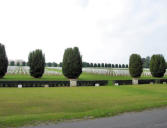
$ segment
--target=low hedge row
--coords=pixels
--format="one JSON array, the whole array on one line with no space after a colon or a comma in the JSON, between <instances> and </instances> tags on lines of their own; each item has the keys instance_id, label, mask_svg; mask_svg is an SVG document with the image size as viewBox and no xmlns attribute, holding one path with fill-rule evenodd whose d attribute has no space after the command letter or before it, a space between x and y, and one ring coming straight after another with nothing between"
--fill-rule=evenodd
<instances>
[{"instance_id":1,"label":"low hedge row","mask_svg":"<svg viewBox=\"0 0 167 128\"><path fill-rule=\"evenodd\" d=\"M48 87L69 87L70 85L70 81L0 81L0 87L18 87L18 85L22 85L22 87L45 87L43 86L48 85ZM108 83L108 81L106 80L101 80L99 81L77 81L77 86L95 86L95 84L99 84L101 86L107 85Z\"/></svg>"},{"instance_id":2,"label":"low hedge row","mask_svg":"<svg viewBox=\"0 0 167 128\"><path fill-rule=\"evenodd\" d=\"M132 80L113 80L113 84L114 86L117 82L118 85L132 85Z\"/></svg>"},{"instance_id":3,"label":"low hedge row","mask_svg":"<svg viewBox=\"0 0 167 128\"><path fill-rule=\"evenodd\" d=\"M104 86L108 84L108 80L97 80L93 81L77 81L77 86L95 86L97 84L101 85L99 86Z\"/></svg>"},{"instance_id":4,"label":"low hedge row","mask_svg":"<svg viewBox=\"0 0 167 128\"><path fill-rule=\"evenodd\" d=\"M156 84L154 83L158 84L161 84L165 82L167 83L167 79L141 79L143 80L139 79L138 82L138 84L149 84L151 83ZM114 86L117 82L118 85L132 85L132 80L113 80L113 81Z\"/></svg>"},{"instance_id":5,"label":"low hedge row","mask_svg":"<svg viewBox=\"0 0 167 128\"><path fill-rule=\"evenodd\" d=\"M22 85L22 87L45 87L43 86L48 85L50 87L66 87L70 86L70 82L68 81L0 81L0 87L18 87L18 85Z\"/></svg>"}]
</instances>

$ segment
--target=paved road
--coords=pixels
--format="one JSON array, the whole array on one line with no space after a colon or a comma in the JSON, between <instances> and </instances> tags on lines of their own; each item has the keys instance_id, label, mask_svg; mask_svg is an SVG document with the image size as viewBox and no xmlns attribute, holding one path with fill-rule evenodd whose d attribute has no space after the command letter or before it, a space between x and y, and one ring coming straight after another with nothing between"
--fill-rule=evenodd
<instances>
[{"instance_id":1,"label":"paved road","mask_svg":"<svg viewBox=\"0 0 167 128\"><path fill-rule=\"evenodd\" d=\"M103 118L90 120L74 121L70 121L62 123L55 124L43 125L31 127L21 127L24 128L167 128L167 108L162 108L158 109L149 110L141 112L134 113L136 112L131 113L127 113L112 117L108 118Z\"/></svg>"}]
</instances>

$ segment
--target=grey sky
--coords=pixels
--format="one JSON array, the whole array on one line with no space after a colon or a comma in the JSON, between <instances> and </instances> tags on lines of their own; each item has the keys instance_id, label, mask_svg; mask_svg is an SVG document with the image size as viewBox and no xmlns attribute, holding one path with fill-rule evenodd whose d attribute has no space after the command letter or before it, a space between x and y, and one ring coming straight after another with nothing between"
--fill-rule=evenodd
<instances>
[{"instance_id":1,"label":"grey sky","mask_svg":"<svg viewBox=\"0 0 167 128\"><path fill-rule=\"evenodd\" d=\"M93 62L127 63L129 59L129 55L133 53L139 53L143 57L154 54L162 54L167 57L167 15L167 0L0 0L0 42L6 46L7 54L9 59L22 59L26 60L30 51L39 48L44 51L47 61L61 62L64 51L67 47L79 46L84 61Z\"/></svg>"}]
</instances>

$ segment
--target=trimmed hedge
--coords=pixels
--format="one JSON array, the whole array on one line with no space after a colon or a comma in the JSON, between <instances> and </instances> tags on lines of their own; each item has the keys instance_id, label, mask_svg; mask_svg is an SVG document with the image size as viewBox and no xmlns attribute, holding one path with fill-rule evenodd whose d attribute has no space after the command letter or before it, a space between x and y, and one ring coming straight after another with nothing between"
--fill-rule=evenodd
<instances>
[{"instance_id":1,"label":"trimmed hedge","mask_svg":"<svg viewBox=\"0 0 167 128\"><path fill-rule=\"evenodd\" d=\"M100 86L104 86L108 84L108 80L98 80L94 81L77 81L77 86L95 86L95 84L99 84Z\"/></svg>"},{"instance_id":2,"label":"trimmed hedge","mask_svg":"<svg viewBox=\"0 0 167 128\"><path fill-rule=\"evenodd\" d=\"M132 85L132 80L113 80L113 84L114 86L116 82L117 83L120 85Z\"/></svg>"},{"instance_id":3,"label":"trimmed hedge","mask_svg":"<svg viewBox=\"0 0 167 128\"><path fill-rule=\"evenodd\" d=\"M18 87L19 84L23 86L21 87L45 87L43 86L48 85L50 87L66 87L70 86L70 82L68 81L0 81L0 87Z\"/></svg>"},{"instance_id":4,"label":"trimmed hedge","mask_svg":"<svg viewBox=\"0 0 167 128\"><path fill-rule=\"evenodd\" d=\"M146 79L142 80L138 80L138 84L148 84L152 83L161 84L164 82L166 82L167 84L167 79ZM117 83L120 85L132 85L132 80L114 80L113 82L114 86L116 82Z\"/></svg>"},{"instance_id":5,"label":"trimmed hedge","mask_svg":"<svg viewBox=\"0 0 167 128\"><path fill-rule=\"evenodd\" d=\"M70 81L0 81L0 87L18 87L18 85L22 85L22 87L45 87L43 86L48 85L48 87L70 87ZM101 86L107 85L108 83L108 81L106 80L101 80L97 81L77 81L77 86L96 86L94 85L98 83Z\"/></svg>"}]
</instances>

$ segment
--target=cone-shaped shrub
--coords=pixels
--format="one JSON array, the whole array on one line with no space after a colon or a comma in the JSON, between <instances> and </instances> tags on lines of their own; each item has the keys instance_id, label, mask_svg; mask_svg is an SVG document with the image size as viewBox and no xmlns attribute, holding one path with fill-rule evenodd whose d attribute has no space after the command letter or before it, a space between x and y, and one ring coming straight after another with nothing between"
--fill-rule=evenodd
<instances>
[{"instance_id":1,"label":"cone-shaped shrub","mask_svg":"<svg viewBox=\"0 0 167 128\"><path fill-rule=\"evenodd\" d=\"M72 48L67 48L64 53L63 60L63 65L62 69L64 76L70 79L77 79L80 75L82 72L82 58L80 54L79 49L76 47Z\"/></svg>"},{"instance_id":2,"label":"cone-shaped shrub","mask_svg":"<svg viewBox=\"0 0 167 128\"><path fill-rule=\"evenodd\" d=\"M133 54L130 56L129 65L129 69L130 75L134 78L139 78L141 75L143 71L142 62L141 56L137 54Z\"/></svg>"},{"instance_id":3,"label":"cone-shaped shrub","mask_svg":"<svg viewBox=\"0 0 167 128\"><path fill-rule=\"evenodd\" d=\"M1 78L6 74L8 66L8 59L6 54L5 47L4 45L0 43L0 78Z\"/></svg>"},{"instance_id":4,"label":"cone-shaped shrub","mask_svg":"<svg viewBox=\"0 0 167 128\"><path fill-rule=\"evenodd\" d=\"M153 77L163 77L165 72L166 72L166 64L165 60L163 56L159 54L155 55L154 54L151 58L150 65L150 71Z\"/></svg>"},{"instance_id":5,"label":"cone-shaped shrub","mask_svg":"<svg viewBox=\"0 0 167 128\"><path fill-rule=\"evenodd\" d=\"M28 60L28 64L30 67L30 75L36 78L41 78L44 72L45 66L45 55L41 52L43 51L38 49L34 51L29 54Z\"/></svg>"}]
</instances>

